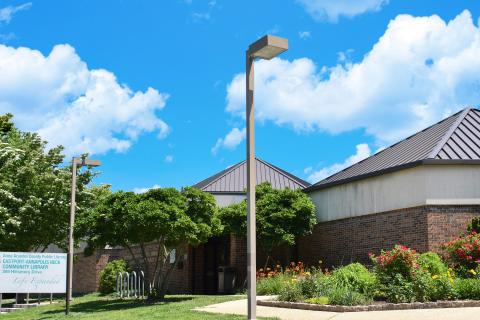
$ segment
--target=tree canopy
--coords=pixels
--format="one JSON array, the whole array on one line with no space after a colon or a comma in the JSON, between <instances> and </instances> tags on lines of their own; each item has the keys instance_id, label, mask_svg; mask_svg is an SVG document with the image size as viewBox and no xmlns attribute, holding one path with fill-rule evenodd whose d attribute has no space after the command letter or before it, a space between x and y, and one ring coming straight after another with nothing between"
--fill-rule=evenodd
<instances>
[{"instance_id":1,"label":"tree canopy","mask_svg":"<svg viewBox=\"0 0 480 320\"><path fill-rule=\"evenodd\" d=\"M203 192L197 189L188 187L181 192L173 188L164 188L152 189L142 194L119 191L106 195L94 210L80 220L79 224L85 226L88 247L87 254L92 252L96 248L102 248L106 246L121 246L127 248L136 264L144 268L146 275L157 291L158 297L164 297L166 281L175 264L170 265L167 260L174 248L176 252L176 264L181 259L188 245L197 245L204 242L220 231L220 222L218 218L216 202L212 195ZM149 263L146 246L153 243L158 248L153 264ZM141 250L133 250L132 246L139 246Z\"/></svg>"},{"instance_id":2,"label":"tree canopy","mask_svg":"<svg viewBox=\"0 0 480 320\"><path fill-rule=\"evenodd\" d=\"M47 142L42 140L38 134L20 131L13 124L11 114L0 116L0 250L13 251L21 251L42 250L52 243L66 249L69 214L71 179L71 167L62 165L64 158L62 154L63 147L59 146L46 150ZM93 195L87 187L94 175L89 169L78 175L77 182L77 213L82 214L90 205Z\"/></svg>"},{"instance_id":3,"label":"tree canopy","mask_svg":"<svg viewBox=\"0 0 480 320\"><path fill-rule=\"evenodd\" d=\"M256 187L256 212L257 244L269 255L274 247L282 245L294 245L297 237L309 234L316 222L315 208L314 205L308 196L300 190L283 189L281 190L275 189L268 183L262 183ZM220 218L224 227L224 233L229 233L241 236L246 236L247 230L247 210L246 200L220 209Z\"/></svg>"}]
</instances>

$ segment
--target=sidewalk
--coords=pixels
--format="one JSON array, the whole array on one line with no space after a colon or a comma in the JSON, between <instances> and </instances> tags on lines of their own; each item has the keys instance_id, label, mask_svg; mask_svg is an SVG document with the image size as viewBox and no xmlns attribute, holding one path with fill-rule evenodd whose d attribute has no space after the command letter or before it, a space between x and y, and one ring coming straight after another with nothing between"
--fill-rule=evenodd
<instances>
[{"instance_id":1,"label":"sidewalk","mask_svg":"<svg viewBox=\"0 0 480 320\"><path fill-rule=\"evenodd\" d=\"M429 320L447 320L470 319L478 319L480 312L480 308L459 308L437 309L398 310L390 311L381 311L359 312L341 313L303 310L257 306L257 317L271 317L283 320L326 320L330 319L339 320ZM245 299L206 306L195 310L213 313L247 315L247 300ZM268 297L258 297L258 299L264 299Z\"/></svg>"}]
</instances>

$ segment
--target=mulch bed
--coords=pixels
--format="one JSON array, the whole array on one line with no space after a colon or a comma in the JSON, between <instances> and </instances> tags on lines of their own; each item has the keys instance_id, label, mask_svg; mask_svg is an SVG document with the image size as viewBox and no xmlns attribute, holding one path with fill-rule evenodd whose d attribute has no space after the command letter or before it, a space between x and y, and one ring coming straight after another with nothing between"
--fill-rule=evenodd
<instances>
[{"instance_id":1,"label":"mulch bed","mask_svg":"<svg viewBox=\"0 0 480 320\"><path fill-rule=\"evenodd\" d=\"M378 302L370 305L348 306L328 305L324 305L296 302L289 302L273 300L257 300L257 305L263 306L310 310L318 311L341 312L381 311L392 310L421 309L446 308L478 307L480 307L480 300L466 300L444 301L428 302L420 303L422 302L404 303L390 303Z\"/></svg>"}]
</instances>

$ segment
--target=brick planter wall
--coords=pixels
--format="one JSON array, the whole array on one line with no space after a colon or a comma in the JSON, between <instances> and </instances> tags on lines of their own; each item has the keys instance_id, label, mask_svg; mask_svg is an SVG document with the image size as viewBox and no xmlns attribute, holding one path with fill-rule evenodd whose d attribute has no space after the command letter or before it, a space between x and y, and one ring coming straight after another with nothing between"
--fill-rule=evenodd
<instances>
[{"instance_id":1,"label":"brick planter wall","mask_svg":"<svg viewBox=\"0 0 480 320\"><path fill-rule=\"evenodd\" d=\"M312 235L299 239L298 248L299 259L311 265L318 265L318 261L323 261L324 266L329 267L342 265L357 261L369 264L368 252L378 253L382 249L388 249L397 244L402 244L422 252L431 250L439 252L441 244L457 236L466 230L466 226L474 216L480 215L480 206L421 206L362 216L319 223L315 227Z\"/></svg>"}]
</instances>

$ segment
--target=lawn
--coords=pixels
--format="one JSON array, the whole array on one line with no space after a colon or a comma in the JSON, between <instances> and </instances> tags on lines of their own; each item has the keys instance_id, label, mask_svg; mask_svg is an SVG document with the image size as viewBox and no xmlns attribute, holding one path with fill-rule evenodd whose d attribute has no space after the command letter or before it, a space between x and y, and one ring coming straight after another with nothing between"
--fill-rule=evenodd
<instances>
[{"instance_id":1,"label":"lawn","mask_svg":"<svg viewBox=\"0 0 480 320\"><path fill-rule=\"evenodd\" d=\"M149 303L133 300L120 300L113 296L102 296L98 294L91 294L82 296L75 297L71 309L70 317L65 316L64 311L65 306L64 302L60 302L23 311L18 311L7 314L0 315L0 319L4 320L17 319L64 319L68 318L83 319L107 319L111 320L130 319L177 319L196 320L200 319L213 320L235 320L244 319L244 316L223 315L197 312L191 309L203 306L244 298L244 296L205 296L179 295L167 296L165 302Z\"/></svg>"}]
</instances>

